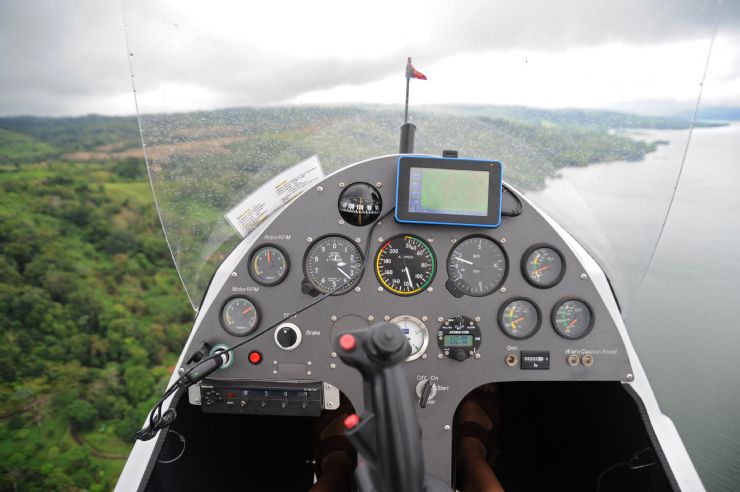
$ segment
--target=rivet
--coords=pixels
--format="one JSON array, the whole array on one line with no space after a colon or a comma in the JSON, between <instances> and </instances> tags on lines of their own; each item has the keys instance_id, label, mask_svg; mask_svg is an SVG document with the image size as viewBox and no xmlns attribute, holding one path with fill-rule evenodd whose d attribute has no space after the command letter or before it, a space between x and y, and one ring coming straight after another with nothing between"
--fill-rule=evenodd
<instances>
[{"instance_id":1,"label":"rivet","mask_svg":"<svg viewBox=\"0 0 740 492\"><path fill-rule=\"evenodd\" d=\"M502 243L506 243L506 238L501 238L500 241Z\"/></svg>"},{"instance_id":2,"label":"rivet","mask_svg":"<svg viewBox=\"0 0 740 492\"><path fill-rule=\"evenodd\" d=\"M634 379L634 376L630 373L629 372L626 376L626 379L630 381Z\"/></svg>"},{"instance_id":3,"label":"rivet","mask_svg":"<svg viewBox=\"0 0 740 492\"><path fill-rule=\"evenodd\" d=\"M273 360L272 363L273 365L277 365L278 363L278 361L277 360Z\"/></svg>"},{"instance_id":4,"label":"rivet","mask_svg":"<svg viewBox=\"0 0 740 492\"><path fill-rule=\"evenodd\" d=\"M336 352L332 352L331 355L332 358L336 358L337 357L337 353Z\"/></svg>"},{"instance_id":5,"label":"rivet","mask_svg":"<svg viewBox=\"0 0 740 492\"><path fill-rule=\"evenodd\" d=\"M277 370L273 370L272 373L273 375L277 375L278 373L278 371Z\"/></svg>"},{"instance_id":6,"label":"rivet","mask_svg":"<svg viewBox=\"0 0 740 492\"><path fill-rule=\"evenodd\" d=\"M386 315L384 317L384 321L390 321L390 316Z\"/></svg>"},{"instance_id":7,"label":"rivet","mask_svg":"<svg viewBox=\"0 0 740 492\"><path fill-rule=\"evenodd\" d=\"M332 401L328 401L327 403L327 407L331 408L332 406L333 408L334 404Z\"/></svg>"},{"instance_id":8,"label":"rivet","mask_svg":"<svg viewBox=\"0 0 740 492\"><path fill-rule=\"evenodd\" d=\"M443 428L444 428L445 431L449 431L451 430L451 426L449 424L445 424Z\"/></svg>"},{"instance_id":9,"label":"rivet","mask_svg":"<svg viewBox=\"0 0 740 492\"><path fill-rule=\"evenodd\" d=\"M588 278L587 274L583 273L580 276L581 279L584 280Z\"/></svg>"},{"instance_id":10,"label":"rivet","mask_svg":"<svg viewBox=\"0 0 740 492\"><path fill-rule=\"evenodd\" d=\"M429 292L433 292L433 288L431 287L430 287L426 290Z\"/></svg>"},{"instance_id":11,"label":"rivet","mask_svg":"<svg viewBox=\"0 0 740 492\"><path fill-rule=\"evenodd\" d=\"M383 238L382 237L378 237L377 241L378 243L382 243L383 242Z\"/></svg>"},{"instance_id":12,"label":"rivet","mask_svg":"<svg viewBox=\"0 0 740 492\"><path fill-rule=\"evenodd\" d=\"M507 291L506 287L501 287L500 292L505 293Z\"/></svg>"},{"instance_id":13,"label":"rivet","mask_svg":"<svg viewBox=\"0 0 740 492\"><path fill-rule=\"evenodd\" d=\"M331 369L335 369L336 368L336 364L335 363L331 363L330 366Z\"/></svg>"},{"instance_id":14,"label":"rivet","mask_svg":"<svg viewBox=\"0 0 740 492\"><path fill-rule=\"evenodd\" d=\"M456 238L452 238L450 239L451 243L455 243L457 240Z\"/></svg>"},{"instance_id":15,"label":"rivet","mask_svg":"<svg viewBox=\"0 0 740 492\"><path fill-rule=\"evenodd\" d=\"M476 316L475 319L476 322L480 322L481 321L481 317L480 316Z\"/></svg>"},{"instance_id":16,"label":"rivet","mask_svg":"<svg viewBox=\"0 0 740 492\"><path fill-rule=\"evenodd\" d=\"M361 292L361 288L358 286L354 288L355 292L359 292L357 293Z\"/></svg>"},{"instance_id":17,"label":"rivet","mask_svg":"<svg viewBox=\"0 0 740 492\"><path fill-rule=\"evenodd\" d=\"M357 237L356 236L355 241L356 243L360 243L361 242L361 238Z\"/></svg>"},{"instance_id":18,"label":"rivet","mask_svg":"<svg viewBox=\"0 0 740 492\"><path fill-rule=\"evenodd\" d=\"M306 365L309 366L313 365L312 364L312 363L311 361L307 361Z\"/></svg>"},{"instance_id":19,"label":"rivet","mask_svg":"<svg viewBox=\"0 0 740 492\"><path fill-rule=\"evenodd\" d=\"M312 373L309 369L306 373L306 374L310 376Z\"/></svg>"},{"instance_id":20,"label":"rivet","mask_svg":"<svg viewBox=\"0 0 740 492\"><path fill-rule=\"evenodd\" d=\"M306 240L309 244L310 243L313 241L312 237L307 237Z\"/></svg>"},{"instance_id":21,"label":"rivet","mask_svg":"<svg viewBox=\"0 0 740 492\"><path fill-rule=\"evenodd\" d=\"M429 319L428 318L425 314L423 317L422 315L422 321L425 322Z\"/></svg>"},{"instance_id":22,"label":"rivet","mask_svg":"<svg viewBox=\"0 0 740 492\"><path fill-rule=\"evenodd\" d=\"M440 316L440 317L437 318L437 321L441 323L442 322L444 321L444 318Z\"/></svg>"},{"instance_id":23,"label":"rivet","mask_svg":"<svg viewBox=\"0 0 740 492\"><path fill-rule=\"evenodd\" d=\"M382 182L376 182L376 186L377 188L381 188L382 186Z\"/></svg>"},{"instance_id":24,"label":"rivet","mask_svg":"<svg viewBox=\"0 0 740 492\"><path fill-rule=\"evenodd\" d=\"M341 225L339 226L344 225L344 220L341 220L341 218L338 222L338 224Z\"/></svg>"},{"instance_id":25,"label":"rivet","mask_svg":"<svg viewBox=\"0 0 740 492\"><path fill-rule=\"evenodd\" d=\"M316 190L317 192L321 192L323 191L323 187L321 186L317 186Z\"/></svg>"},{"instance_id":26,"label":"rivet","mask_svg":"<svg viewBox=\"0 0 740 492\"><path fill-rule=\"evenodd\" d=\"M439 359L443 359L444 355L443 357L443 354L439 353L441 354L438 354L437 358Z\"/></svg>"},{"instance_id":27,"label":"rivet","mask_svg":"<svg viewBox=\"0 0 740 492\"><path fill-rule=\"evenodd\" d=\"M423 359L427 359L427 354L422 354L421 358Z\"/></svg>"},{"instance_id":28,"label":"rivet","mask_svg":"<svg viewBox=\"0 0 740 492\"><path fill-rule=\"evenodd\" d=\"M374 320L374 316L373 315L369 315L367 318L369 322L370 321L372 322Z\"/></svg>"},{"instance_id":29,"label":"rivet","mask_svg":"<svg viewBox=\"0 0 740 492\"><path fill-rule=\"evenodd\" d=\"M429 243L433 243L434 242L434 238L430 238L432 237L428 238L427 239Z\"/></svg>"},{"instance_id":30,"label":"rivet","mask_svg":"<svg viewBox=\"0 0 740 492\"><path fill-rule=\"evenodd\" d=\"M474 356L475 359L479 359L481 358L481 354L476 352Z\"/></svg>"},{"instance_id":31,"label":"rivet","mask_svg":"<svg viewBox=\"0 0 740 492\"><path fill-rule=\"evenodd\" d=\"M339 185L340 188L342 188L346 185L345 184L344 182L340 182Z\"/></svg>"},{"instance_id":32,"label":"rivet","mask_svg":"<svg viewBox=\"0 0 740 492\"><path fill-rule=\"evenodd\" d=\"M236 278L238 276L237 272L232 272L231 275L232 278Z\"/></svg>"},{"instance_id":33,"label":"rivet","mask_svg":"<svg viewBox=\"0 0 740 492\"><path fill-rule=\"evenodd\" d=\"M334 322L337 320L337 316L336 315L332 315L330 318L331 321Z\"/></svg>"}]
</instances>

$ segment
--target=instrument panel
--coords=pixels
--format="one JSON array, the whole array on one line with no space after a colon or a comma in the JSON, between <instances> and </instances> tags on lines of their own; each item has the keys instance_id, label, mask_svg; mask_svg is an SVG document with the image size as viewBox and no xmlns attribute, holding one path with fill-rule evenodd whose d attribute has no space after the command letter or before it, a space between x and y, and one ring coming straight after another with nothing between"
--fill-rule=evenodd
<instances>
[{"instance_id":1,"label":"instrument panel","mask_svg":"<svg viewBox=\"0 0 740 492\"><path fill-rule=\"evenodd\" d=\"M407 335L412 351L404 366L411 392L432 380L432 396L416 409L422 427L426 464L440 476L449 476L450 425L458 404L466 394L484 383L504 381L626 380L631 371L626 350L608 308L574 252L551 222L514 190L504 192L503 210L521 207L521 215L503 218L498 228L396 222L394 215L398 156L386 156L349 166L331 175L291 203L243 241L222 266L221 285L214 282L206 298L193 340L232 346L283 319L290 318L234 352L229 366L219 370L211 379L275 382L297 381L330 383L348 396L356 407L362 407L362 380L356 371L343 365L332 348L331 339L338 334L382 322L394 323ZM290 315L317 301L315 305L294 316Z\"/></svg>"}]
</instances>

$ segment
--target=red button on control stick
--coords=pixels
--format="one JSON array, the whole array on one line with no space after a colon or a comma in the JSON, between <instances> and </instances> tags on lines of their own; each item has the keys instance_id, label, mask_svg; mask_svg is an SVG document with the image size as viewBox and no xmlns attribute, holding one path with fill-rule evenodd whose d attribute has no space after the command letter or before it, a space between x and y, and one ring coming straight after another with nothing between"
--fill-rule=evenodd
<instances>
[{"instance_id":1,"label":"red button on control stick","mask_svg":"<svg viewBox=\"0 0 740 492\"><path fill-rule=\"evenodd\" d=\"M258 351L251 351L248 356L248 359L251 364L256 365L260 364L262 361L262 354Z\"/></svg>"},{"instance_id":2,"label":"red button on control stick","mask_svg":"<svg viewBox=\"0 0 740 492\"><path fill-rule=\"evenodd\" d=\"M347 417L346 417L344 421L344 425L347 430L351 430L359 424L360 420L359 416L356 414L352 414Z\"/></svg>"},{"instance_id":3,"label":"red button on control stick","mask_svg":"<svg viewBox=\"0 0 740 492\"><path fill-rule=\"evenodd\" d=\"M355 336L351 334L343 334L339 339L339 344L342 349L349 352L355 349L357 344Z\"/></svg>"}]
</instances>

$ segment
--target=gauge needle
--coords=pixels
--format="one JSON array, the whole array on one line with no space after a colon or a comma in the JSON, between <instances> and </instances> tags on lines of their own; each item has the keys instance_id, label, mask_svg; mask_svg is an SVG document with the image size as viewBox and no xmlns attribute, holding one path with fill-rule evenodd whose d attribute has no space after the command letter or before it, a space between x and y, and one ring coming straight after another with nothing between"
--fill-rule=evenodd
<instances>
[{"instance_id":1,"label":"gauge needle","mask_svg":"<svg viewBox=\"0 0 740 492\"><path fill-rule=\"evenodd\" d=\"M466 260L460 257L454 257L455 260L460 261L467 264L473 265L473 262Z\"/></svg>"},{"instance_id":2,"label":"gauge needle","mask_svg":"<svg viewBox=\"0 0 740 492\"><path fill-rule=\"evenodd\" d=\"M254 308L250 306L251 307L246 308L242 313L242 314L246 314L252 310Z\"/></svg>"},{"instance_id":3,"label":"gauge needle","mask_svg":"<svg viewBox=\"0 0 740 492\"><path fill-rule=\"evenodd\" d=\"M532 273L535 274L539 273L548 269L549 269L549 265L547 265L542 267L541 267L533 271Z\"/></svg>"},{"instance_id":4,"label":"gauge needle","mask_svg":"<svg viewBox=\"0 0 740 492\"><path fill-rule=\"evenodd\" d=\"M351 279L351 276L349 275L340 268L338 266L337 268L343 275L349 279Z\"/></svg>"},{"instance_id":5,"label":"gauge needle","mask_svg":"<svg viewBox=\"0 0 740 492\"><path fill-rule=\"evenodd\" d=\"M409 270L408 266L406 266L405 271L409 282L409 286L412 287L413 287L413 283Z\"/></svg>"},{"instance_id":6,"label":"gauge needle","mask_svg":"<svg viewBox=\"0 0 740 492\"><path fill-rule=\"evenodd\" d=\"M575 323L579 320L576 318L574 318L568 325L566 328L566 329L570 329L571 327L575 325Z\"/></svg>"}]
</instances>

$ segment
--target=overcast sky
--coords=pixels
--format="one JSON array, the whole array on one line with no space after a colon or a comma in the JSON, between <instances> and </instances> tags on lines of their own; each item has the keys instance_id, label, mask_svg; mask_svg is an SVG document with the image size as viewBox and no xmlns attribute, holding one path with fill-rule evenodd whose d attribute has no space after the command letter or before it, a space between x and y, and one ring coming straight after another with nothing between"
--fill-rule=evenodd
<instances>
[{"instance_id":1,"label":"overcast sky","mask_svg":"<svg viewBox=\"0 0 740 492\"><path fill-rule=\"evenodd\" d=\"M695 100L716 18L721 17L704 95L706 105L740 105L740 1L690 0L454 1L372 2L328 1L198 1L110 0L0 0L0 115L131 114L135 112L127 52L131 52L140 106L144 111L176 111L250 105L322 103L402 103L404 94L403 68L406 56L413 56L417 69L427 74L430 80L413 82L412 103L519 104L546 107L604 107L643 112L662 113L691 108ZM126 46L124 18L128 28L129 50Z\"/></svg>"}]
</instances>

